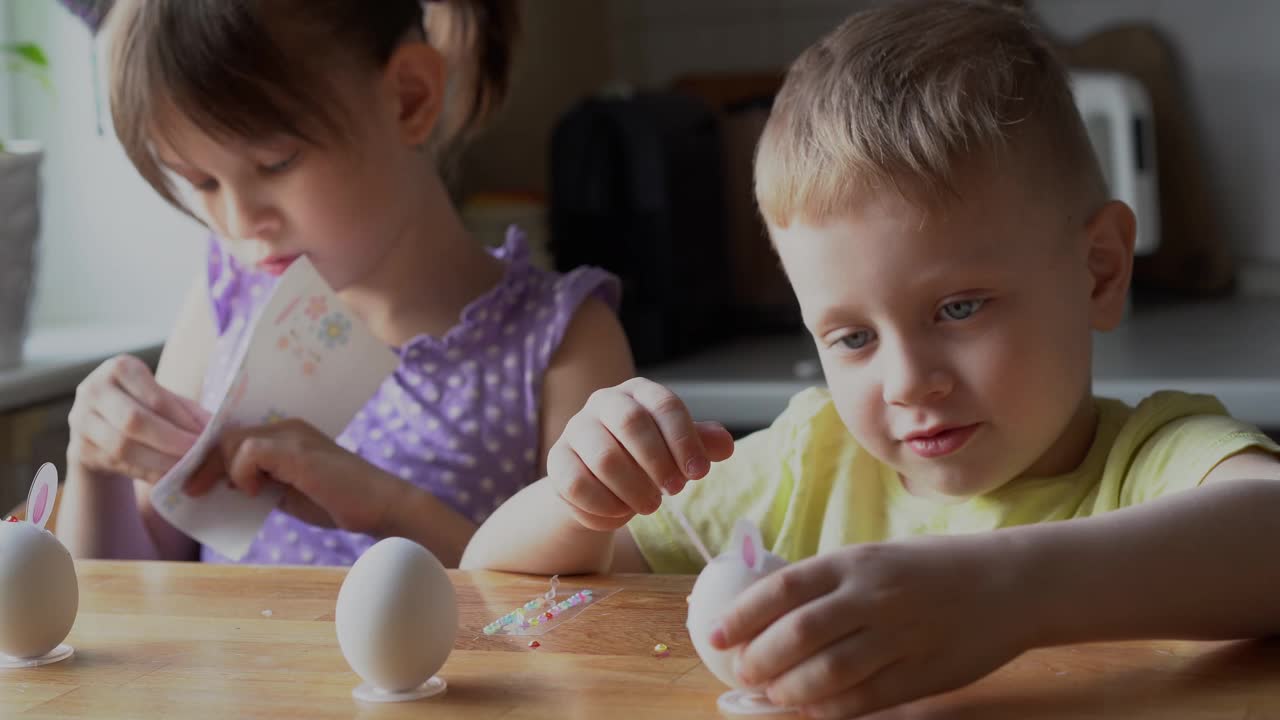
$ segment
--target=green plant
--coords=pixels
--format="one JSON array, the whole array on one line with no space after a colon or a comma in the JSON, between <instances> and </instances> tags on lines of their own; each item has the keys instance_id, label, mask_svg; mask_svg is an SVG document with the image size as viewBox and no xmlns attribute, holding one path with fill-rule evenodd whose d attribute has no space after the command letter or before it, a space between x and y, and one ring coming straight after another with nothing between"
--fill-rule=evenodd
<instances>
[{"instance_id":1,"label":"green plant","mask_svg":"<svg viewBox=\"0 0 1280 720\"><path fill-rule=\"evenodd\" d=\"M15 73L24 73L33 77L47 88L51 89L52 85L49 76L49 63L47 57L41 48L33 43L0 44L0 59L8 71ZM4 141L0 138L0 152L4 152Z\"/></svg>"}]
</instances>

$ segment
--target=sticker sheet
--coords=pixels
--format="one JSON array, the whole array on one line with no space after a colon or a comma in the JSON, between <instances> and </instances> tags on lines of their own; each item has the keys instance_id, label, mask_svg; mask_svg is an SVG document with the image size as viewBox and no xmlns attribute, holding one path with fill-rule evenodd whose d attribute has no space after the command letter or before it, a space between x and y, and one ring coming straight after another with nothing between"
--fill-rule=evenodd
<instances>
[{"instance_id":1,"label":"sticker sheet","mask_svg":"<svg viewBox=\"0 0 1280 720\"><path fill-rule=\"evenodd\" d=\"M224 479L203 497L188 497L181 488L216 446L222 433L229 428L258 426L290 418L302 419L333 439L341 432L399 364L394 352L371 334L342 304L305 256L294 262L278 281L269 299L262 305L232 365L227 391L195 445L152 489L151 499L158 512L177 528L235 561L244 556L282 493L278 486L268 486L255 498L234 489Z\"/></svg>"}]
</instances>

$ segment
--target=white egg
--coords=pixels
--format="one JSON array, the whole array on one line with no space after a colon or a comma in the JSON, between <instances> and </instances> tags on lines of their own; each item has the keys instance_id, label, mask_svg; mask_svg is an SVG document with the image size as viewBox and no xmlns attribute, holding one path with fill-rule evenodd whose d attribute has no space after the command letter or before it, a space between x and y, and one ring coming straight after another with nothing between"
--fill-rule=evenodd
<instances>
[{"instance_id":1,"label":"white egg","mask_svg":"<svg viewBox=\"0 0 1280 720\"><path fill-rule=\"evenodd\" d=\"M68 635L77 615L79 598L77 580L71 555L53 534L29 522L0 522L0 654L22 659L41 657L56 648Z\"/></svg>"},{"instance_id":2,"label":"white egg","mask_svg":"<svg viewBox=\"0 0 1280 720\"><path fill-rule=\"evenodd\" d=\"M689 598L687 627L695 650L706 667L721 681L732 688L745 689L734 674L733 661L738 648L721 651L711 645L709 637L740 594L754 582L787 565L786 559L763 550L758 529L741 520L733 535L729 549L712 560L699 574ZM744 545L749 543L752 547L744 552Z\"/></svg>"},{"instance_id":3,"label":"white egg","mask_svg":"<svg viewBox=\"0 0 1280 720\"><path fill-rule=\"evenodd\" d=\"M343 582L337 600L335 619L337 636L342 653L354 671L366 682L380 691L395 693L411 691L430 679L444 664L453 647L458 623L455 590L442 564L421 545L403 538L387 538L375 544L354 563Z\"/></svg>"}]
</instances>

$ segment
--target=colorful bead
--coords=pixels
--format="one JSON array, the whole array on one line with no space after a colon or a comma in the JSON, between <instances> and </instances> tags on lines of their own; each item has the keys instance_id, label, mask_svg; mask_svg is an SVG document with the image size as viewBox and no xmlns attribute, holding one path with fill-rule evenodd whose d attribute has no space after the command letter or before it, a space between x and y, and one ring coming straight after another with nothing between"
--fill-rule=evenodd
<instances>
[{"instance_id":1,"label":"colorful bead","mask_svg":"<svg viewBox=\"0 0 1280 720\"><path fill-rule=\"evenodd\" d=\"M663 643L658 643L653 650L653 654L658 657L665 657L669 655L669 649L667 645Z\"/></svg>"},{"instance_id":2,"label":"colorful bead","mask_svg":"<svg viewBox=\"0 0 1280 720\"><path fill-rule=\"evenodd\" d=\"M535 649L540 647L540 643L538 641L534 640L529 642L528 647Z\"/></svg>"}]
</instances>

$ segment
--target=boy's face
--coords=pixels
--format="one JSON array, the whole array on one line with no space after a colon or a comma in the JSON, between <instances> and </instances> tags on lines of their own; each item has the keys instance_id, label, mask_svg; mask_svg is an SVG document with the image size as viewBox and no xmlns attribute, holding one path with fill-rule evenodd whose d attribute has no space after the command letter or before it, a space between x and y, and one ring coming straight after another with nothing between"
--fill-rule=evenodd
<instances>
[{"instance_id":1,"label":"boy's face","mask_svg":"<svg viewBox=\"0 0 1280 720\"><path fill-rule=\"evenodd\" d=\"M1112 324L1123 304L1124 288L1109 293L1097 277L1112 261L1096 255L1091 221L1052 206L1003 172L963 184L963 197L935 210L918 209L894 192L873 193L837 221L769 228L818 349L839 416L862 446L898 471L912 494L961 498L988 492L1019 476L1058 474L1075 468L1091 443L1094 425L1090 388L1091 330ZM1127 288L1128 260L1121 267Z\"/></svg>"}]
</instances>

